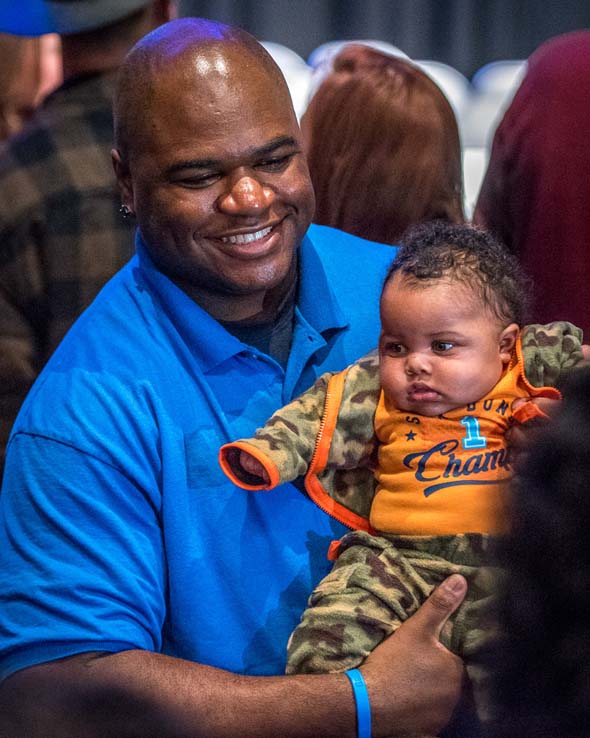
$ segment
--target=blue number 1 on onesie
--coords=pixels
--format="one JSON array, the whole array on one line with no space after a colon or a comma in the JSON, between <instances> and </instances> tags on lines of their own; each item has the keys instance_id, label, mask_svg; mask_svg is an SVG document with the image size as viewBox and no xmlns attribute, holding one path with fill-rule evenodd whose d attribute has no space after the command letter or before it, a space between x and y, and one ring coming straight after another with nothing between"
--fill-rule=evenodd
<instances>
[{"instance_id":1,"label":"blue number 1 on onesie","mask_svg":"<svg viewBox=\"0 0 590 738\"><path fill-rule=\"evenodd\" d=\"M485 448L487 444L486 438L480 435L480 427L478 419L472 416L464 416L460 421L466 428L466 437L462 441L462 445L464 449L474 449Z\"/></svg>"}]
</instances>

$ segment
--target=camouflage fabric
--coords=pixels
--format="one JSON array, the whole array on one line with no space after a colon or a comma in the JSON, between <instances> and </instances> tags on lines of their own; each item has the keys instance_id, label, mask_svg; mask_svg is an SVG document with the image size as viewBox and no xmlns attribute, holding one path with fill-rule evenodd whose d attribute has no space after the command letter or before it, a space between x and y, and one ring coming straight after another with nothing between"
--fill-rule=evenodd
<instances>
[{"instance_id":1,"label":"camouflage fabric","mask_svg":"<svg viewBox=\"0 0 590 738\"><path fill-rule=\"evenodd\" d=\"M427 537L373 535L369 525L346 535L339 543L339 554L331 573L314 589L300 624L289 640L287 673L337 672L358 666L378 643L414 613L435 586L452 573L461 573L470 582L465 602L444 629L441 641L465 660L481 722L488 721L487 673L477 657L491 647L497 634L489 614L489 604L501 576L499 569L485 563L491 537L480 534ZM240 448L255 449L260 460L266 459L278 474L278 484L306 474L306 488L311 497L331 514L347 523L346 510L367 519L375 490L373 471L378 443L373 431L373 420L380 393L377 351L363 357L339 375L324 374L305 394L277 412L253 438L225 446L221 452L222 467L230 468L242 487L262 489L261 479L242 476L234 458ZM582 361L582 331L562 321L545 326L527 326L520 334L520 349L526 377L532 387L555 386L563 372ZM324 460L317 464L317 451L328 434L329 450ZM335 504L331 509L317 492L313 479Z\"/></svg>"},{"instance_id":2,"label":"camouflage fabric","mask_svg":"<svg viewBox=\"0 0 590 738\"><path fill-rule=\"evenodd\" d=\"M329 456L321 475L321 482L326 489L336 491L335 497L349 509L368 519L375 486L371 467L377 451L377 439L373 432L373 420L379 395L379 372L377 351L372 351L340 374L344 379L344 388L339 402L338 419L330 445ZM253 438L225 445L220 451L220 460L224 469L230 468L244 488L260 489L264 487L258 478L252 479L242 473L235 462L235 452L242 447L250 451L256 450L273 462L279 473L278 483L290 481L306 474L314 456L318 436L323 428L323 418L326 401L330 395L328 386L335 375L328 373L321 376L310 389L274 414L263 428L259 429Z\"/></svg>"},{"instance_id":3,"label":"camouflage fabric","mask_svg":"<svg viewBox=\"0 0 590 738\"><path fill-rule=\"evenodd\" d=\"M273 415L264 427L258 430L254 437L224 446L220 454L221 466L232 471L237 482L245 488L260 489L265 487L259 478L251 478L241 473L236 463L236 454L239 448L259 451L258 456L269 460L278 473L278 484L306 475L305 485L310 496L328 512L349 525L345 510L367 519L375 491L373 472L378 442L373 429L373 420L379 396L379 372L377 351L373 351L360 359L341 373L343 380L342 393L336 408L337 420L332 431L329 450L325 463L319 466L312 463L319 440L325 433L325 413L336 374L323 374L308 391ZM562 374L582 360L582 331L568 322L556 322L546 326L534 325L525 327L521 332L522 359L526 377L532 387L555 386ZM317 477L318 484L335 503L332 507L315 493L310 477Z\"/></svg>"},{"instance_id":4,"label":"camouflage fabric","mask_svg":"<svg viewBox=\"0 0 590 738\"><path fill-rule=\"evenodd\" d=\"M330 574L321 581L311 594L308 607L288 643L287 674L339 672L359 666L373 649L406 619L414 613L436 585L455 572L467 577L469 585L465 602L446 625L441 637L442 642L465 660L473 691L479 719L484 723L489 719L487 673L478 663L478 656L492 647L497 633L489 614L489 603L502 575L498 568L486 564L492 537L482 534L431 537L377 536L354 530L340 541L340 554Z\"/></svg>"},{"instance_id":5,"label":"camouflage fabric","mask_svg":"<svg viewBox=\"0 0 590 738\"><path fill-rule=\"evenodd\" d=\"M570 323L561 321L543 325L533 325L525 327L521 333L521 339L523 358L526 378L534 387L549 386L559 387L559 381L567 371L583 360L581 346L583 338L583 331Z\"/></svg>"}]
</instances>

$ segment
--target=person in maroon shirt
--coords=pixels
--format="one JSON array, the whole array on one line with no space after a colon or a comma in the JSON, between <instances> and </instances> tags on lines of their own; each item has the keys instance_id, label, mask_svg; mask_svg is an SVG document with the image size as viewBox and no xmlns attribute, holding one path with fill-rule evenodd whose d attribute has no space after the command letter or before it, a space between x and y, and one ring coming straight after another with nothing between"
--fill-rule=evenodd
<instances>
[{"instance_id":1,"label":"person in maroon shirt","mask_svg":"<svg viewBox=\"0 0 590 738\"><path fill-rule=\"evenodd\" d=\"M590 221L588 214L590 203L590 148L587 143L590 129L590 31L584 30L557 36L544 44L529 58L527 73L495 134L490 160L475 210L474 220L495 232L519 258L536 285L532 320L541 323L566 317L587 332L590 327Z\"/></svg>"}]
</instances>

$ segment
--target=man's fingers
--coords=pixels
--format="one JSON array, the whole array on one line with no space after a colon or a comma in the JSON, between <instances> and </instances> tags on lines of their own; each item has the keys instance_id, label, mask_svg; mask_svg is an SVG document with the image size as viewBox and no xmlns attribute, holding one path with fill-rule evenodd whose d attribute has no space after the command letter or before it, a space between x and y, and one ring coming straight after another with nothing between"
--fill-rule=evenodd
<instances>
[{"instance_id":1,"label":"man's fingers","mask_svg":"<svg viewBox=\"0 0 590 738\"><path fill-rule=\"evenodd\" d=\"M437 735L448 722L460 696L464 680L464 665L460 658L440 644L439 637L443 625L464 599L467 588L467 581L461 575L453 575L439 585L415 613L405 620L391 637L387 638L370 653L361 669L367 683L373 704L376 733L380 735Z\"/></svg>"},{"instance_id":2,"label":"man's fingers","mask_svg":"<svg viewBox=\"0 0 590 738\"><path fill-rule=\"evenodd\" d=\"M448 618L461 604L467 591L467 583L464 577L454 573L437 587L413 617L414 623L427 630L434 637L438 639L441 630Z\"/></svg>"}]
</instances>

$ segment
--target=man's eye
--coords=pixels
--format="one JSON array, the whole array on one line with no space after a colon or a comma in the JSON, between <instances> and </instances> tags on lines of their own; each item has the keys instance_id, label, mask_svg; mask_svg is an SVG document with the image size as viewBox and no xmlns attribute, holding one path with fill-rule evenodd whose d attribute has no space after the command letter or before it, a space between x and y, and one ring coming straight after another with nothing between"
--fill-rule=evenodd
<instances>
[{"instance_id":1,"label":"man's eye","mask_svg":"<svg viewBox=\"0 0 590 738\"><path fill-rule=\"evenodd\" d=\"M176 182L179 186L190 188L205 188L213 184L218 181L220 175L216 173L205 174L185 177Z\"/></svg>"},{"instance_id":2,"label":"man's eye","mask_svg":"<svg viewBox=\"0 0 590 738\"><path fill-rule=\"evenodd\" d=\"M274 157L262 160L256 164L256 168L271 172L280 171L286 167L294 155L293 153L292 153L278 157Z\"/></svg>"},{"instance_id":3,"label":"man's eye","mask_svg":"<svg viewBox=\"0 0 590 738\"><path fill-rule=\"evenodd\" d=\"M436 352L442 353L450 351L454 347L453 343L445 341L434 341L432 344L432 349Z\"/></svg>"}]
</instances>

